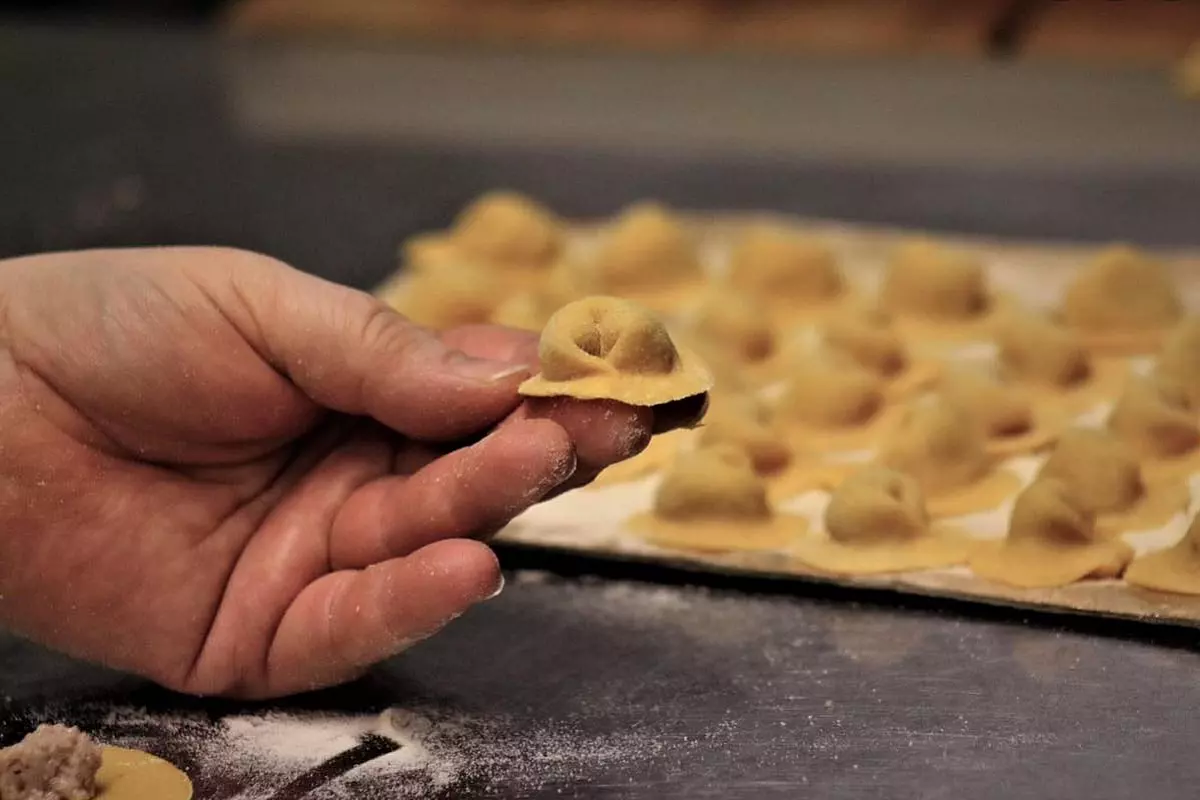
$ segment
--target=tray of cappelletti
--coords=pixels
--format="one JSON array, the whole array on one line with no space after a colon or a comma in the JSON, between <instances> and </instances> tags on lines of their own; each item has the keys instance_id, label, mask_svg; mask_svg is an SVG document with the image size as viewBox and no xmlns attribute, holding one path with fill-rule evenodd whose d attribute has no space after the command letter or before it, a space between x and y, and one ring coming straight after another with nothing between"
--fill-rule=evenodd
<instances>
[{"instance_id":1,"label":"tray of cappelletti","mask_svg":"<svg viewBox=\"0 0 1200 800\"><path fill-rule=\"evenodd\" d=\"M541 332L541 372L521 385L523 395L611 399L651 407L707 393L710 410L697 428L657 436L642 453L605 471L593 485L548 501L517 518L498 537L507 543L692 569L809 581L1186 625L1200 625L1200 320L1200 252L1151 252L1132 243L1064 244L954 236L768 214L698 214L640 201L603 220L566 221L531 198L500 190L469 203L448 229L417 235L401 245L402 269L377 292L396 308L435 328L488 320Z\"/></svg>"}]
</instances>

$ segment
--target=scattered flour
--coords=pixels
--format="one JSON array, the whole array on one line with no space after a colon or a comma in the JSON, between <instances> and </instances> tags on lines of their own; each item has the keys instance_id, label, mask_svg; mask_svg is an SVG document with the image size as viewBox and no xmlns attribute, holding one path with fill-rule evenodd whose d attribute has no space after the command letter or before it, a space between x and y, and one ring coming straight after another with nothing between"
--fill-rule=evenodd
<instances>
[{"instance_id":1,"label":"scattered flour","mask_svg":"<svg viewBox=\"0 0 1200 800\"><path fill-rule=\"evenodd\" d=\"M573 721L549 721L534 729L503 719L480 718L430 709L416 711L392 707L381 715L271 712L212 719L204 715L166 715L135 707L97 707L72 710L71 716L87 720L83 727L103 742L153 751L185 767L199 787L216 785L227 800L266 800L300 775L357 746L365 734L381 735L398 743L398 750L353 767L305 796L322 800L384 796L401 798L426 796L463 786L486 786L495 778L508 789L539 786L549 782L584 780L607 765L635 763L662 754L667 743L645 733L589 734ZM46 708L47 720L64 716L66 710Z\"/></svg>"},{"instance_id":2,"label":"scattered flour","mask_svg":"<svg viewBox=\"0 0 1200 800\"><path fill-rule=\"evenodd\" d=\"M513 581L518 585L541 585L555 581L556 576L552 573L542 570L525 569L517 571L513 576Z\"/></svg>"},{"instance_id":3,"label":"scattered flour","mask_svg":"<svg viewBox=\"0 0 1200 800\"><path fill-rule=\"evenodd\" d=\"M508 721L392 708L379 717L376 732L397 741L401 749L353 769L317 796L324 798L358 798L367 787L376 791L386 790L392 796L410 796L440 792L456 786L485 786L500 775L507 790L582 779L609 765L635 763L660 754L666 746L663 740L633 732L592 736L570 723L556 723L531 731L522 731Z\"/></svg>"},{"instance_id":4,"label":"scattered flour","mask_svg":"<svg viewBox=\"0 0 1200 800\"><path fill-rule=\"evenodd\" d=\"M374 731L379 726L374 716L350 716L322 715L300 716L276 712L258 716L253 715L228 717L222 721L224 729L221 744L241 757L252 759L268 772L293 772L296 767L310 767L356 746L363 735Z\"/></svg>"}]
</instances>

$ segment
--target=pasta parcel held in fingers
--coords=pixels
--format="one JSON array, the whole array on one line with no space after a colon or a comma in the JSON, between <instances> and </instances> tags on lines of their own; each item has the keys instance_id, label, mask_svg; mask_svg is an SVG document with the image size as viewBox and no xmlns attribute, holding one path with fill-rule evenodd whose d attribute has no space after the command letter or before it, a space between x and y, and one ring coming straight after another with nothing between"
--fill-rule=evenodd
<instances>
[{"instance_id":1,"label":"pasta parcel held in fingers","mask_svg":"<svg viewBox=\"0 0 1200 800\"><path fill-rule=\"evenodd\" d=\"M553 315L542 332L539 344L540 373L520 385L520 394L531 397L571 397L579 399L609 399L636 406L655 406L707 393L712 388L713 380L707 368L689 351L676 346L662 321L651 312L631 302L614 297L594 296L568 304Z\"/></svg>"}]
</instances>

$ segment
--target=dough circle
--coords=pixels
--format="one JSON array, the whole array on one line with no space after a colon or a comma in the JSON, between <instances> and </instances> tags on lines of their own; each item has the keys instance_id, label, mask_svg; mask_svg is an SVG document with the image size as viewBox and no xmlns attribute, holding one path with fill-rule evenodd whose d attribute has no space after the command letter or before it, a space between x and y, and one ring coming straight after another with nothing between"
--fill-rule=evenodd
<instances>
[{"instance_id":1,"label":"dough circle","mask_svg":"<svg viewBox=\"0 0 1200 800\"><path fill-rule=\"evenodd\" d=\"M830 539L822 539L804 543L790 551L796 560L818 571L835 575L867 575L919 571L956 566L966 562L974 545L971 539L953 528L934 524L926 534L907 542L896 542L885 545L867 546L846 545Z\"/></svg>"},{"instance_id":2,"label":"dough circle","mask_svg":"<svg viewBox=\"0 0 1200 800\"><path fill-rule=\"evenodd\" d=\"M1117 578L1130 560L1133 551L1125 543L1118 541L1099 542L1080 547L1053 545L1044 542L1023 541L1019 542L981 542L970 560L971 570L979 577L1019 588L1031 589L1060 587L1086 579Z\"/></svg>"},{"instance_id":3,"label":"dough circle","mask_svg":"<svg viewBox=\"0 0 1200 800\"><path fill-rule=\"evenodd\" d=\"M1127 570L1124 577L1127 583L1141 588L1170 593L1195 596L1200 594L1200 570L1195 563L1185 562L1170 555L1168 550L1148 555L1134 561Z\"/></svg>"},{"instance_id":4,"label":"dough circle","mask_svg":"<svg viewBox=\"0 0 1200 800\"><path fill-rule=\"evenodd\" d=\"M771 507L765 482L755 472L749 456L743 449L731 444L720 444L696 450L679 458L658 487L653 510L634 516L628 523L647 542L673 549L714 552L782 550L794 540L808 534L808 523L805 517L777 512Z\"/></svg>"},{"instance_id":5,"label":"dough circle","mask_svg":"<svg viewBox=\"0 0 1200 800\"><path fill-rule=\"evenodd\" d=\"M97 779L99 790L96 800L190 800L193 796L193 786L187 775L166 760L141 751L105 745L101 746L102 760Z\"/></svg>"}]
</instances>

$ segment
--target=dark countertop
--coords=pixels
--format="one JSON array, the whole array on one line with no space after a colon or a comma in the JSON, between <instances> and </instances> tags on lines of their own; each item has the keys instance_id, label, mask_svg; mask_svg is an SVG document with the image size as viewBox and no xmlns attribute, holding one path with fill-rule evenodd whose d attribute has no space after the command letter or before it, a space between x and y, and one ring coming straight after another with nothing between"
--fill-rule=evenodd
<instances>
[{"instance_id":1,"label":"dark countertop","mask_svg":"<svg viewBox=\"0 0 1200 800\"><path fill-rule=\"evenodd\" d=\"M729 63L705 68L720 92L688 100L679 63L642 59L545 56L544 73L571 80L567 88L535 90L536 110L505 101L501 70L537 74L526 57L220 45L202 36L179 31L69 31L0 26L0 255L93 245L217 243L257 248L334 279L366 287L384 276L405 233L442 222L476 192L500 184L532 191L570 213L598 213L645 193L684 205L761 207L955 230L1195 245L1200 189L1200 140L1197 107L1172 104L1150 76L1031 72L954 65ZM437 769L351 776L313 791L310 797L385 797L415 789L443 797L769 798L1193 798L1200 776L1192 742L1200 735L1197 634L970 608L757 584L505 551L511 583L502 595L356 685L277 705L290 713L370 714L396 704L438 722L424 740ZM0 637L0 708L7 740L45 716L78 723L161 752L189 769L203 798L237 797L253 771L261 798L295 775L273 774L243 751L221 750L220 717L236 707L176 696ZM566 132L596 117L595 104L563 98L606 97L617 114L634 85L675 98L649 127L645 146L623 139L620 124L568 142ZM756 125L729 124L730 136L671 138L722 107L757 118ZM500 134L536 111L554 120L556 135L531 148ZM483 114L472 93L483 62L497 111ZM878 136L841 137L838 127L860 128L872 103L879 106ZM1114 117L1104 126L1104 108L1138 115L1145 129L1138 140ZM421 99L446 113L421 112L410 129L394 107ZM997 136L992 112L1016 131L1032 125L1038 136ZM323 102L346 96L333 122L313 116ZM963 137L978 136L986 158L968 160ZM978 93L967 121L949 101ZM791 85L809 102L785 113ZM754 98L765 82L774 87L779 103ZM917 133L949 130L956 147ZM843 92L823 99L814 88L831 82ZM816 133L802 124L806 115L823 119ZM111 704L146 710L112 716ZM1068 144L1091 130L1073 158Z\"/></svg>"}]
</instances>

